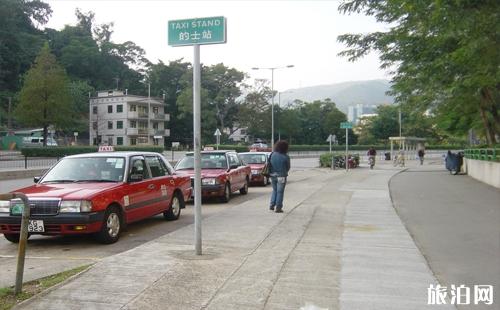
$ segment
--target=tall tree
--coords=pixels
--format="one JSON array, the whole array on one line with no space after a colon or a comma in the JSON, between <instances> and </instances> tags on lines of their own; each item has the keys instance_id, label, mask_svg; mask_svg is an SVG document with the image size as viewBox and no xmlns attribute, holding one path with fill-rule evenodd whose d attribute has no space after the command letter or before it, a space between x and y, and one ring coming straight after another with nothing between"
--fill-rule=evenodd
<instances>
[{"instance_id":1,"label":"tall tree","mask_svg":"<svg viewBox=\"0 0 500 310\"><path fill-rule=\"evenodd\" d=\"M30 1L26 0L0 0L0 92L6 92L11 95L20 89L20 80L19 76L27 70L39 51L43 43L43 39L42 32L37 29L36 24L45 24L50 16L52 12L49 5L37 0Z\"/></svg>"},{"instance_id":2,"label":"tall tree","mask_svg":"<svg viewBox=\"0 0 500 310\"><path fill-rule=\"evenodd\" d=\"M20 93L20 100L19 104L16 108L15 112L20 122L28 126L39 126L43 127L44 146L46 146L48 131L50 125L63 129L71 125L72 119L72 110L71 97L68 87L68 78L63 68L57 63L54 55L50 53L49 45L46 43L35 60L33 67L26 74L23 87Z\"/></svg>"},{"instance_id":3,"label":"tall tree","mask_svg":"<svg viewBox=\"0 0 500 310\"><path fill-rule=\"evenodd\" d=\"M500 73L500 57L498 51L498 42L500 42L500 2L496 0L424 0L420 1L406 0L343 0L338 9L344 13L363 13L374 17L380 22L387 23L390 27L389 31L364 34L344 34L337 39L349 48L339 54L354 61L374 50L379 52L383 68L395 68L393 83L393 92L398 102L410 106L414 109L429 110L439 118L446 119L446 115L450 109L456 112L455 117L466 111L474 114L469 118L462 118L461 126L447 128L460 135L465 127L471 128L481 121L484 135L490 144L495 143L500 131Z\"/></svg>"}]
</instances>

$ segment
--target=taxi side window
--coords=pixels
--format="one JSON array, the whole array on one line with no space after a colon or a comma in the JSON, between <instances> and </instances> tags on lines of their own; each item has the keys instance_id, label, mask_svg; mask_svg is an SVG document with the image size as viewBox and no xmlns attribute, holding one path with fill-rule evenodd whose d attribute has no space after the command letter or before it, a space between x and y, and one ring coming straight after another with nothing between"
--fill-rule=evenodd
<instances>
[{"instance_id":1,"label":"taxi side window","mask_svg":"<svg viewBox=\"0 0 500 310\"><path fill-rule=\"evenodd\" d=\"M146 161L149 166L152 176L153 177L159 177L167 175L167 170L165 164L156 156L146 156Z\"/></svg>"},{"instance_id":2,"label":"taxi side window","mask_svg":"<svg viewBox=\"0 0 500 310\"><path fill-rule=\"evenodd\" d=\"M143 158L133 158L132 161L130 175L142 175L142 179L146 179L150 178L149 172L146 166L146 164Z\"/></svg>"},{"instance_id":3,"label":"taxi side window","mask_svg":"<svg viewBox=\"0 0 500 310\"><path fill-rule=\"evenodd\" d=\"M240 166L240 162L238 157L236 155L232 154L228 154L229 162L230 166L237 165L235 166Z\"/></svg>"}]
</instances>

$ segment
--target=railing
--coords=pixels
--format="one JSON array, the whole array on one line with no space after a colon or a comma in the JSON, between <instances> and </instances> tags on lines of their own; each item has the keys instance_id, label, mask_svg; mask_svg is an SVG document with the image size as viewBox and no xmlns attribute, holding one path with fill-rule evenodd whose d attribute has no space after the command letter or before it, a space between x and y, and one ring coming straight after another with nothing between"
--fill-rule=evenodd
<instances>
[{"instance_id":1,"label":"railing","mask_svg":"<svg viewBox=\"0 0 500 310\"><path fill-rule=\"evenodd\" d=\"M483 149L466 149L464 152L465 158L470 159L489 161L500 161L500 149L490 148L485 148Z\"/></svg>"},{"instance_id":2,"label":"railing","mask_svg":"<svg viewBox=\"0 0 500 310\"><path fill-rule=\"evenodd\" d=\"M60 158L52 157L45 158L37 157L25 157L19 153L15 154L8 154L2 153L0 156L0 171L24 169L39 169L48 168L55 164Z\"/></svg>"}]
</instances>

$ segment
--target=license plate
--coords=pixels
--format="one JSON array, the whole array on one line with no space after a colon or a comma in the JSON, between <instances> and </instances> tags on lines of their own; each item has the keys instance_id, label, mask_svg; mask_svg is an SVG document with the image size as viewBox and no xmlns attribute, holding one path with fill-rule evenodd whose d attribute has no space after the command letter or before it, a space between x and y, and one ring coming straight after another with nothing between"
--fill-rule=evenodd
<instances>
[{"instance_id":1,"label":"license plate","mask_svg":"<svg viewBox=\"0 0 500 310\"><path fill-rule=\"evenodd\" d=\"M28 232L44 232L44 225L43 220L29 220L28 227Z\"/></svg>"}]
</instances>

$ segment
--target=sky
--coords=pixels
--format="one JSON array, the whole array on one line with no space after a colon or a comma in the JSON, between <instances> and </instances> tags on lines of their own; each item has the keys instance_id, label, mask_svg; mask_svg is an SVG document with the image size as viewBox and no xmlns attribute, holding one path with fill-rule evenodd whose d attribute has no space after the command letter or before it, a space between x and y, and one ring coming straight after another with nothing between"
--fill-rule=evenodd
<instances>
[{"instance_id":1,"label":"sky","mask_svg":"<svg viewBox=\"0 0 500 310\"><path fill-rule=\"evenodd\" d=\"M356 62L348 62L346 58L336 55L346 47L337 42L337 36L346 33L365 33L384 30L385 26L375 22L374 18L361 15L342 15L337 11L338 0L307 1L291 0L266 1L262 0L189 1L153 0L149 1L129 0L122 1L116 0L43 0L52 6L53 13L46 27L57 29L76 24L75 9L94 12L96 24L114 22L112 41L118 43L132 41L144 49L149 60L156 64L160 59L165 63L182 58L189 62L193 62L193 46L175 47L168 46L168 21L173 20L217 16L224 16L227 20L227 40L226 44L202 45L200 49L201 61L205 66L221 63L247 73L250 77L246 82L252 84L254 79L264 79L271 80L271 70L251 70L255 67L266 68L294 65L293 68L278 69L274 70L274 89L280 91L303 87L339 83L339 82L390 78L388 73L379 68L380 64L377 55L373 53Z\"/></svg>"}]
</instances>

